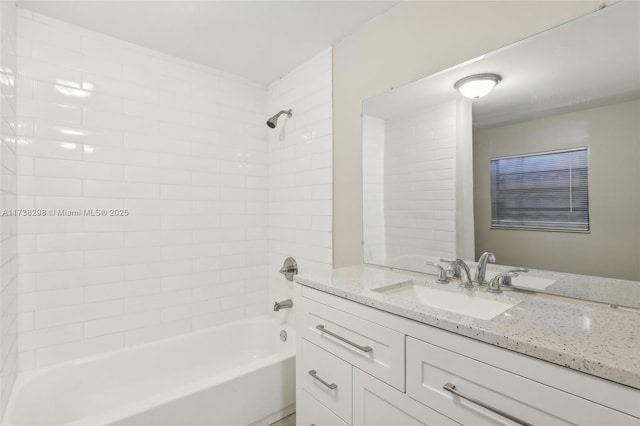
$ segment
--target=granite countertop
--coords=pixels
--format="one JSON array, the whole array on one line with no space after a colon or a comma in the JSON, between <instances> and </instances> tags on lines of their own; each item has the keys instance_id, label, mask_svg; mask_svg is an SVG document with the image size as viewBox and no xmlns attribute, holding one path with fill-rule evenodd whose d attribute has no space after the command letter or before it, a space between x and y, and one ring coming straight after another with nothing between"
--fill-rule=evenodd
<instances>
[{"instance_id":1,"label":"granite countertop","mask_svg":"<svg viewBox=\"0 0 640 426\"><path fill-rule=\"evenodd\" d=\"M480 288L469 290L460 288L458 280L446 285L435 284L433 275L385 269L367 265L335 269L330 272L298 276L296 280L299 284L465 336L632 387L640 390L640 310L624 308L615 309L605 304L568 299L555 296L529 293L506 289L502 295L491 295ZM516 299L521 302L494 318L483 320L434 308L405 299L372 291L373 289L400 283L411 279L437 289L458 292L468 292L475 297Z\"/></svg>"}]
</instances>

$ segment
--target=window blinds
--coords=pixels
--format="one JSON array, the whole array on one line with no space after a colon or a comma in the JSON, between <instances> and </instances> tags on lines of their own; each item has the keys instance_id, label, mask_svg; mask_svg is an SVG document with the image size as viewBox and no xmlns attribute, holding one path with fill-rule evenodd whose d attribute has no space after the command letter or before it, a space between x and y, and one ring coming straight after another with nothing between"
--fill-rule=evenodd
<instances>
[{"instance_id":1,"label":"window blinds","mask_svg":"<svg viewBox=\"0 0 640 426\"><path fill-rule=\"evenodd\" d=\"M498 158L491 160L491 172L492 228L501 228L585 232L589 232L588 173L588 147L575 149Z\"/></svg>"}]
</instances>

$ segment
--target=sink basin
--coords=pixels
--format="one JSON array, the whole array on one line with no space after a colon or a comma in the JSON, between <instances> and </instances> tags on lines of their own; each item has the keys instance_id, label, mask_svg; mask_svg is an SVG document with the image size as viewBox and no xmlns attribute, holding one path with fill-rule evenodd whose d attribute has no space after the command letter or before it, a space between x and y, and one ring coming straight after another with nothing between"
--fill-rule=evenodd
<instances>
[{"instance_id":1,"label":"sink basin","mask_svg":"<svg viewBox=\"0 0 640 426\"><path fill-rule=\"evenodd\" d=\"M503 296L497 296L479 293L478 291L467 291L457 292L434 288L412 280L375 289L373 291L389 296L406 300L434 308L485 320L489 320L501 314L507 310L517 305L520 301Z\"/></svg>"}]
</instances>

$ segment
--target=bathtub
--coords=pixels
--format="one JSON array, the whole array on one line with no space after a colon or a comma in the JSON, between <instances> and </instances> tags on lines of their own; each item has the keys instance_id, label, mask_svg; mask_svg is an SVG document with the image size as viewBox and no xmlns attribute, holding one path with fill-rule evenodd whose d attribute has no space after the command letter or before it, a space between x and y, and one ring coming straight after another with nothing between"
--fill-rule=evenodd
<instances>
[{"instance_id":1,"label":"bathtub","mask_svg":"<svg viewBox=\"0 0 640 426\"><path fill-rule=\"evenodd\" d=\"M69 362L44 369L22 373L16 380L3 423L14 426L39 425L267 425L295 411L295 338L293 329L268 316L261 316L178 337ZM284 329L288 335L286 342L281 342L280 333Z\"/></svg>"}]
</instances>

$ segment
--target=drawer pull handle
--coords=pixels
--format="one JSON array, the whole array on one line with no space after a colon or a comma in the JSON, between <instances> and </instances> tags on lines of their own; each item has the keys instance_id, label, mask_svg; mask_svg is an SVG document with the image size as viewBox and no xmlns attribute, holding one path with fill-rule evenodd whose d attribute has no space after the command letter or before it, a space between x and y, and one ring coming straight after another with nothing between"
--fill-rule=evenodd
<instances>
[{"instance_id":1,"label":"drawer pull handle","mask_svg":"<svg viewBox=\"0 0 640 426\"><path fill-rule=\"evenodd\" d=\"M373 350L372 347L368 346L362 346L355 343L326 329L324 325L317 325L316 327L320 332L325 333L335 338L356 348L364 352L370 352Z\"/></svg>"},{"instance_id":2,"label":"drawer pull handle","mask_svg":"<svg viewBox=\"0 0 640 426\"><path fill-rule=\"evenodd\" d=\"M443 389L449 392L484 408L488 410L504 417L510 420L523 426L533 426L532 424L518 418L512 415L492 406L467 395L457 390L456 386L448 381L443 387Z\"/></svg>"},{"instance_id":3,"label":"drawer pull handle","mask_svg":"<svg viewBox=\"0 0 640 426\"><path fill-rule=\"evenodd\" d=\"M331 384L327 382L318 376L316 370L311 370L307 373L311 376L316 380L318 381L327 387L332 390L336 389L338 387L335 383L331 383Z\"/></svg>"}]
</instances>

